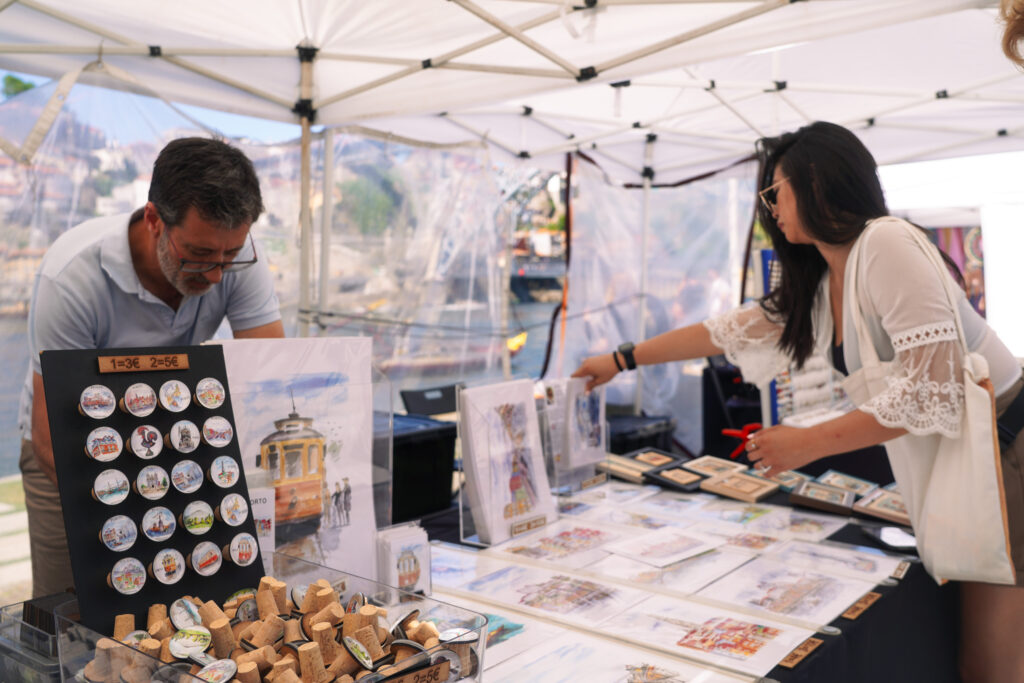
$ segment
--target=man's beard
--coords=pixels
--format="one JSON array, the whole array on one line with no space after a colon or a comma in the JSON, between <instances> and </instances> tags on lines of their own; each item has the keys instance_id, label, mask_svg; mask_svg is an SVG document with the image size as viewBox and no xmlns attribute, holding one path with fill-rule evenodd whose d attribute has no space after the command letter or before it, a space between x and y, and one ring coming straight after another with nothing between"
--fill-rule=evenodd
<instances>
[{"instance_id":1,"label":"man's beard","mask_svg":"<svg viewBox=\"0 0 1024 683\"><path fill-rule=\"evenodd\" d=\"M184 296L200 296L208 292L214 286L199 273L186 273L182 271L180 261L171 252L169 241L168 232L165 228L158 240L157 247L157 254L161 272L174 289Z\"/></svg>"}]
</instances>

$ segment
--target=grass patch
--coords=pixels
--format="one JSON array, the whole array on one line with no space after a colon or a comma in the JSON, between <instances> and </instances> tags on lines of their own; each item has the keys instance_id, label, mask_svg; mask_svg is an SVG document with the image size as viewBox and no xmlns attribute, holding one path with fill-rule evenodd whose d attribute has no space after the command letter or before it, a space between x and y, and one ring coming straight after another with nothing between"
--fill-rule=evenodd
<instances>
[{"instance_id":1,"label":"grass patch","mask_svg":"<svg viewBox=\"0 0 1024 683\"><path fill-rule=\"evenodd\" d=\"M24 492L20 478L13 478L5 481L0 481L0 503L12 506L15 511L21 511L25 510Z\"/></svg>"}]
</instances>

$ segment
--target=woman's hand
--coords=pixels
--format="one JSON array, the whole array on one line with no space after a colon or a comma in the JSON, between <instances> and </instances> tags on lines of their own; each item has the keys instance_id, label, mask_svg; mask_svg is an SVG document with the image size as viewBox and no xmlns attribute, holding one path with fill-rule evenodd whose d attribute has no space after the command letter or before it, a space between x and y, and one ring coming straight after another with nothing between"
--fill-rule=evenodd
<instances>
[{"instance_id":1,"label":"woman's hand","mask_svg":"<svg viewBox=\"0 0 1024 683\"><path fill-rule=\"evenodd\" d=\"M770 476L785 471L800 468L826 455L826 453L818 453L812 445L814 441L808 429L777 425L754 432L748 439L745 446L749 460L753 463L754 469L763 476Z\"/></svg>"},{"instance_id":2,"label":"woman's hand","mask_svg":"<svg viewBox=\"0 0 1024 683\"><path fill-rule=\"evenodd\" d=\"M606 383L618 375L619 369L610 353L590 357L584 360L576 371L572 373L571 377L590 378L586 385L587 391Z\"/></svg>"}]
</instances>

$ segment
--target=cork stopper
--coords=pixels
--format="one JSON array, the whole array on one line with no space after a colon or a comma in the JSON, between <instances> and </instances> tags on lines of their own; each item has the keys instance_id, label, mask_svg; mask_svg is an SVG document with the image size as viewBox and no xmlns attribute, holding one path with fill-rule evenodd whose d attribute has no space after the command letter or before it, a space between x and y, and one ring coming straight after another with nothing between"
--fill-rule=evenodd
<instances>
[{"instance_id":1,"label":"cork stopper","mask_svg":"<svg viewBox=\"0 0 1024 683\"><path fill-rule=\"evenodd\" d=\"M135 618L134 614L120 614L115 616L113 636L115 641L123 641L128 634L135 630Z\"/></svg>"},{"instance_id":2,"label":"cork stopper","mask_svg":"<svg viewBox=\"0 0 1024 683\"><path fill-rule=\"evenodd\" d=\"M359 641L367 650L370 655L372 661L376 661L385 655L377 636L375 626L365 626L354 633L352 637Z\"/></svg>"},{"instance_id":3,"label":"cork stopper","mask_svg":"<svg viewBox=\"0 0 1024 683\"><path fill-rule=\"evenodd\" d=\"M350 654L346 648L342 646L337 651L335 658L328 668L327 671L330 676L339 677L338 680L347 674L352 674L358 671L362 668L358 661Z\"/></svg>"},{"instance_id":4,"label":"cork stopper","mask_svg":"<svg viewBox=\"0 0 1024 683\"><path fill-rule=\"evenodd\" d=\"M260 674L264 674L272 668L273 663L277 661L278 656L273 647L268 645L252 651L238 655L235 661L240 666L244 663L254 663L259 670Z\"/></svg>"},{"instance_id":5,"label":"cork stopper","mask_svg":"<svg viewBox=\"0 0 1024 683\"><path fill-rule=\"evenodd\" d=\"M302 683L303 681L292 669L284 669L280 674L274 677L273 683Z\"/></svg>"},{"instance_id":6,"label":"cork stopper","mask_svg":"<svg viewBox=\"0 0 1024 683\"><path fill-rule=\"evenodd\" d=\"M167 605L162 603L156 603L149 606L147 617L147 630L148 630L161 621L168 618L168 614Z\"/></svg>"},{"instance_id":7,"label":"cork stopper","mask_svg":"<svg viewBox=\"0 0 1024 683\"><path fill-rule=\"evenodd\" d=\"M269 590L257 592L256 600L260 618L265 619L271 615L280 615L280 611L273 593Z\"/></svg>"},{"instance_id":8,"label":"cork stopper","mask_svg":"<svg viewBox=\"0 0 1024 683\"><path fill-rule=\"evenodd\" d=\"M209 628L212 623L221 619L226 619L227 616L217 603L213 600L209 600L202 605L198 610L204 626Z\"/></svg>"},{"instance_id":9,"label":"cork stopper","mask_svg":"<svg viewBox=\"0 0 1024 683\"><path fill-rule=\"evenodd\" d=\"M175 631L169 619L166 617L160 621L153 624L148 628L148 632L153 639L162 640L173 635Z\"/></svg>"},{"instance_id":10,"label":"cork stopper","mask_svg":"<svg viewBox=\"0 0 1024 683\"><path fill-rule=\"evenodd\" d=\"M325 668L319 644L312 642L301 644L298 649L299 659L299 664L302 675L301 679L303 683L326 683L331 680Z\"/></svg>"},{"instance_id":11,"label":"cork stopper","mask_svg":"<svg viewBox=\"0 0 1024 683\"><path fill-rule=\"evenodd\" d=\"M215 656L219 659L224 659L229 658L232 652L236 649L237 645L229 620L225 617L213 621L209 626Z\"/></svg>"},{"instance_id":12,"label":"cork stopper","mask_svg":"<svg viewBox=\"0 0 1024 683\"><path fill-rule=\"evenodd\" d=\"M289 656L281 659L274 663L271 671L267 676L268 679L273 678L275 682L282 680L287 680L287 678L283 679L281 677L286 672L290 672L295 678L296 681L300 680L297 675L298 671L298 661L293 657Z\"/></svg>"},{"instance_id":13,"label":"cork stopper","mask_svg":"<svg viewBox=\"0 0 1024 683\"><path fill-rule=\"evenodd\" d=\"M170 636L161 639L161 646L159 658L161 662L168 663L174 662L175 658L170 651Z\"/></svg>"},{"instance_id":14,"label":"cork stopper","mask_svg":"<svg viewBox=\"0 0 1024 683\"><path fill-rule=\"evenodd\" d=\"M284 642L288 643L303 640L305 640L301 630L301 625L299 619L289 619L284 622Z\"/></svg>"},{"instance_id":15,"label":"cork stopper","mask_svg":"<svg viewBox=\"0 0 1024 683\"><path fill-rule=\"evenodd\" d=\"M145 655L155 658L159 658L161 647L161 643L159 640L151 638L145 638L139 644L139 651Z\"/></svg>"},{"instance_id":16,"label":"cork stopper","mask_svg":"<svg viewBox=\"0 0 1024 683\"><path fill-rule=\"evenodd\" d=\"M271 585L270 588L272 594L278 607L279 614L286 614L290 611L288 605L287 585L286 582L275 579Z\"/></svg>"},{"instance_id":17,"label":"cork stopper","mask_svg":"<svg viewBox=\"0 0 1024 683\"><path fill-rule=\"evenodd\" d=\"M328 666L334 661L338 653L342 648L335 639L335 630L333 626L325 621L312 626L312 641L318 643L324 663Z\"/></svg>"},{"instance_id":18,"label":"cork stopper","mask_svg":"<svg viewBox=\"0 0 1024 683\"><path fill-rule=\"evenodd\" d=\"M252 644L258 648L276 643L283 636L284 630L284 620L275 613L265 619L251 640Z\"/></svg>"},{"instance_id":19,"label":"cork stopper","mask_svg":"<svg viewBox=\"0 0 1024 683\"><path fill-rule=\"evenodd\" d=\"M236 678L240 683L261 683L260 678L260 674L257 665L253 662L238 663Z\"/></svg>"},{"instance_id":20,"label":"cork stopper","mask_svg":"<svg viewBox=\"0 0 1024 683\"><path fill-rule=\"evenodd\" d=\"M339 603L339 599L336 592L333 588L328 587L315 590L314 599L315 605L314 610L318 611L330 604ZM310 591L314 590L311 585Z\"/></svg>"}]
</instances>

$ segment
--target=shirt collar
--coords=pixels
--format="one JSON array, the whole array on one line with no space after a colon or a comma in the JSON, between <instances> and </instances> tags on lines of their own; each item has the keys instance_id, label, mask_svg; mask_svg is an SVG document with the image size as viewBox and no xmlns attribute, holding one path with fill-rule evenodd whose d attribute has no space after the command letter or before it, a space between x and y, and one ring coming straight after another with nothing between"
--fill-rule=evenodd
<instances>
[{"instance_id":1,"label":"shirt collar","mask_svg":"<svg viewBox=\"0 0 1024 683\"><path fill-rule=\"evenodd\" d=\"M100 241L100 264L103 270L119 289L125 292L142 296L145 291L138 279L132 260L129 238L129 224L130 214L122 214L111 218L111 224L105 235Z\"/></svg>"}]
</instances>

